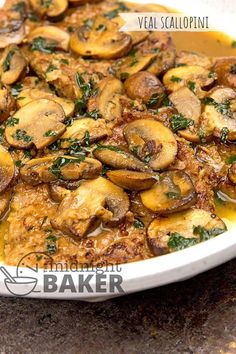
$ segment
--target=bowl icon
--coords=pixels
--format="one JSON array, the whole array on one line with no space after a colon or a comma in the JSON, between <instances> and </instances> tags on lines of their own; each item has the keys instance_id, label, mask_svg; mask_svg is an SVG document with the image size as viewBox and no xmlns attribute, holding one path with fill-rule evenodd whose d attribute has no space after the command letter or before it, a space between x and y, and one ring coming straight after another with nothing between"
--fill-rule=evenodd
<instances>
[{"instance_id":1,"label":"bowl icon","mask_svg":"<svg viewBox=\"0 0 236 354\"><path fill-rule=\"evenodd\" d=\"M18 296L25 296L33 292L37 284L37 280L36 278L26 277L12 277L13 281L8 278L7 278L4 280L5 284L6 287L11 294Z\"/></svg>"}]
</instances>

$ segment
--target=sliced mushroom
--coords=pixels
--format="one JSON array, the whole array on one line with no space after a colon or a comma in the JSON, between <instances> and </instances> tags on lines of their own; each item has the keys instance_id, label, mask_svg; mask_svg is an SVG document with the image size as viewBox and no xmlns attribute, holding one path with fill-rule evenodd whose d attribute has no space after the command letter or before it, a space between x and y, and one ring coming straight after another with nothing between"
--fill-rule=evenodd
<instances>
[{"instance_id":1,"label":"sliced mushroom","mask_svg":"<svg viewBox=\"0 0 236 354\"><path fill-rule=\"evenodd\" d=\"M183 87L175 91L169 95L169 99L177 110L185 118L190 119L194 122L188 128L183 130L179 130L178 133L187 140L194 142L199 142L199 137L197 129L199 124L199 120L201 113L201 102L197 96L187 87Z\"/></svg>"},{"instance_id":2,"label":"sliced mushroom","mask_svg":"<svg viewBox=\"0 0 236 354\"><path fill-rule=\"evenodd\" d=\"M0 145L0 193L7 189L7 188L13 180L15 172L15 166L12 158L9 152L4 148Z\"/></svg>"},{"instance_id":3,"label":"sliced mushroom","mask_svg":"<svg viewBox=\"0 0 236 354\"><path fill-rule=\"evenodd\" d=\"M236 164L235 162L230 166L228 174L229 178L232 183L236 184Z\"/></svg>"},{"instance_id":4,"label":"sliced mushroom","mask_svg":"<svg viewBox=\"0 0 236 354\"><path fill-rule=\"evenodd\" d=\"M29 34L27 38L28 42L32 43L35 39L40 38L44 38L48 40L53 42L55 47L60 48L66 51L68 50L69 46L69 42L70 38L69 34L65 31L57 27L53 26L49 26L45 25L46 26L41 26L36 28L32 31Z\"/></svg>"},{"instance_id":5,"label":"sliced mushroom","mask_svg":"<svg viewBox=\"0 0 236 354\"><path fill-rule=\"evenodd\" d=\"M66 117L72 116L74 112L75 108L75 105L73 101L68 99L59 97L54 94L51 92L44 91L36 88L26 88L28 89L23 89L19 94L17 98L17 104L18 108L20 108L24 106L30 102L34 100L41 99L47 99L52 100L56 102L61 105L65 113Z\"/></svg>"},{"instance_id":6,"label":"sliced mushroom","mask_svg":"<svg viewBox=\"0 0 236 354\"><path fill-rule=\"evenodd\" d=\"M118 146L100 145L93 151L93 155L99 160L106 165L110 166L117 169L128 169L138 171L144 171L148 169L145 165L145 164L128 152L123 149L119 148Z\"/></svg>"},{"instance_id":7,"label":"sliced mushroom","mask_svg":"<svg viewBox=\"0 0 236 354\"><path fill-rule=\"evenodd\" d=\"M2 218L7 211L7 210L9 206L12 194L12 191L8 189L9 190L6 190L0 193L0 218Z\"/></svg>"},{"instance_id":8,"label":"sliced mushroom","mask_svg":"<svg viewBox=\"0 0 236 354\"><path fill-rule=\"evenodd\" d=\"M61 138L62 144L61 143L62 148L68 148L73 141L79 141L81 146L85 144L85 140L84 139L86 135L86 131L89 135L89 142L90 144L101 139L102 139L111 134L111 132L109 128L108 128L104 119L101 119L95 120L91 118L82 118L74 121L71 126L66 127L66 132L63 134Z\"/></svg>"},{"instance_id":9,"label":"sliced mushroom","mask_svg":"<svg viewBox=\"0 0 236 354\"><path fill-rule=\"evenodd\" d=\"M190 66L194 65L200 66L204 68L209 70L212 68L213 64L213 60L209 57L203 54L198 52L186 51L181 51L177 53L177 55L176 62L177 66L190 65Z\"/></svg>"},{"instance_id":10,"label":"sliced mushroom","mask_svg":"<svg viewBox=\"0 0 236 354\"><path fill-rule=\"evenodd\" d=\"M23 39L25 34L24 17L24 12L20 12L12 11L11 10L2 8L4 9L0 9L0 48L6 48L8 45L13 44L19 44L21 43Z\"/></svg>"},{"instance_id":11,"label":"sliced mushroom","mask_svg":"<svg viewBox=\"0 0 236 354\"><path fill-rule=\"evenodd\" d=\"M15 106L15 101L7 89L0 89L0 123L1 123L7 119L10 115L11 111L14 110Z\"/></svg>"},{"instance_id":12,"label":"sliced mushroom","mask_svg":"<svg viewBox=\"0 0 236 354\"><path fill-rule=\"evenodd\" d=\"M215 87L212 91L208 97L206 97L204 101L205 105L204 111L201 117L201 127L206 137L213 135L220 138L222 142L226 142L226 140L236 140L236 94L234 90L230 88L222 87Z\"/></svg>"},{"instance_id":13,"label":"sliced mushroom","mask_svg":"<svg viewBox=\"0 0 236 354\"><path fill-rule=\"evenodd\" d=\"M217 75L217 80L218 84L223 85L234 88L235 90L236 86L236 57L225 57L221 58L216 58L216 61L213 70Z\"/></svg>"},{"instance_id":14,"label":"sliced mushroom","mask_svg":"<svg viewBox=\"0 0 236 354\"><path fill-rule=\"evenodd\" d=\"M160 122L148 119L140 119L127 124L124 130L124 136L127 141L129 145L129 149L133 152L142 160L154 170L160 170L165 168L169 166L175 159L177 152L177 143L175 138L172 132Z\"/></svg>"},{"instance_id":15,"label":"sliced mushroom","mask_svg":"<svg viewBox=\"0 0 236 354\"><path fill-rule=\"evenodd\" d=\"M155 58L156 54L152 53L144 55L138 52L136 53L134 48L130 53L125 59L120 62L117 69L115 67L116 75L116 76L120 78L122 80L124 80L133 75L141 71L146 69L152 62Z\"/></svg>"},{"instance_id":16,"label":"sliced mushroom","mask_svg":"<svg viewBox=\"0 0 236 354\"><path fill-rule=\"evenodd\" d=\"M125 82L124 86L126 91L128 95L131 99L139 99L143 101L149 107L156 108L160 106L162 101L164 92L164 88L162 84L158 78L154 75L146 71L141 71L129 77Z\"/></svg>"},{"instance_id":17,"label":"sliced mushroom","mask_svg":"<svg viewBox=\"0 0 236 354\"><path fill-rule=\"evenodd\" d=\"M152 221L148 229L148 236L147 238L149 247L155 256L159 256L173 251L180 250L220 234L227 230L226 226L222 220L215 215L207 211L200 209L194 209L179 213L178 213L165 217L159 217Z\"/></svg>"},{"instance_id":18,"label":"sliced mushroom","mask_svg":"<svg viewBox=\"0 0 236 354\"><path fill-rule=\"evenodd\" d=\"M170 171L164 172L158 176L161 178L156 183L154 187L147 191L141 192L141 199L144 206L153 211L157 213L164 214L172 213L173 212L187 209L191 206L196 202L196 194L195 189L191 180L189 176L185 172L179 171Z\"/></svg>"},{"instance_id":19,"label":"sliced mushroom","mask_svg":"<svg viewBox=\"0 0 236 354\"><path fill-rule=\"evenodd\" d=\"M63 14L66 10L68 6L68 0L49 0L51 1L45 0L30 0L30 3L35 12L41 16L47 15L49 17L56 18Z\"/></svg>"},{"instance_id":20,"label":"sliced mushroom","mask_svg":"<svg viewBox=\"0 0 236 354\"><path fill-rule=\"evenodd\" d=\"M124 91L123 85L121 81L112 77L110 77L102 80L101 81L98 86L98 93L95 97L91 98L89 102L88 109L91 115L95 110L100 117L104 118L107 123L111 123L112 125L116 123L121 119L122 109L120 98Z\"/></svg>"},{"instance_id":21,"label":"sliced mushroom","mask_svg":"<svg viewBox=\"0 0 236 354\"><path fill-rule=\"evenodd\" d=\"M101 172L102 166L100 162L94 159L90 158L86 158L82 161L81 158L77 158L69 156L61 156L57 157L53 156L48 157L40 158L29 160L20 170L20 174L22 179L29 184L36 185L43 183L47 183L55 181L59 179L68 180L88 179L97 178Z\"/></svg>"},{"instance_id":22,"label":"sliced mushroom","mask_svg":"<svg viewBox=\"0 0 236 354\"><path fill-rule=\"evenodd\" d=\"M56 217L51 222L53 227L62 231L73 237L80 238L84 237L88 233L90 228L98 221L102 221L105 225L114 226L118 224L124 220L125 216L129 209L129 199L126 193L121 188L104 178L100 177L94 180L83 182L79 188L64 198L59 206Z\"/></svg>"},{"instance_id":23,"label":"sliced mushroom","mask_svg":"<svg viewBox=\"0 0 236 354\"><path fill-rule=\"evenodd\" d=\"M27 66L27 62L25 58L22 54L18 47L16 45L12 44L5 48L0 62L1 82L5 85L10 85L16 82L23 74L26 70Z\"/></svg>"},{"instance_id":24,"label":"sliced mushroom","mask_svg":"<svg viewBox=\"0 0 236 354\"><path fill-rule=\"evenodd\" d=\"M118 32L118 25L105 17L100 16L96 16L91 27L86 25L82 26L71 35L70 44L71 49L78 54L87 57L91 57L104 59L108 59L119 58L127 54L130 49L132 45L132 41L131 36L123 32Z\"/></svg>"},{"instance_id":25,"label":"sliced mushroom","mask_svg":"<svg viewBox=\"0 0 236 354\"><path fill-rule=\"evenodd\" d=\"M29 148L34 144L37 149L41 149L51 144L56 140L64 133L66 126L62 123L65 118L65 114L61 105L51 100L43 99L32 101L20 109L8 120L5 132L6 139L9 144L15 147L24 149Z\"/></svg>"},{"instance_id":26,"label":"sliced mushroom","mask_svg":"<svg viewBox=\"0 0 236 354\"><path fill-rule=\"evenodd\" d=\"M138 191L148 189L150 188L155 184L158 177L153 174L145 172L140 172L125 170L118 170L114 171L110 171L106 173L106 174L111 181L117 185L125 189Z\"/></svg>"},{"instance_id":27,"label":"sliced mushroom","mask_svg":"<svg viewBox=\"0 0 236 354\"><path fill-rule=\"evenodd\" d=\"M175 91L184 86L188 86L189 82L195 83L196 87L197 93L201 94L201 89L208 87L213 84L216 78L215 76L212 76L210 71L200 66L194 65L189 66L182 66L168 70L168 72L164 75L163 80L164 85L171 91Z\"/></svg>"},{"instance_id":28,"label":"sliced mushroom","mask_svg":"<svg viewBox=\"0 0 236 354\"><path fill-rule=\"evenodd\" d=\"M132 40L132 45L134 46L139 43L143 41L148 37L149 33L148 31L134 31L130 32L126 32L127 34L131 36ZM117 24L119 29L125 24L125 21L119 16L111 20Z\"/></svg>"}]
</instances>

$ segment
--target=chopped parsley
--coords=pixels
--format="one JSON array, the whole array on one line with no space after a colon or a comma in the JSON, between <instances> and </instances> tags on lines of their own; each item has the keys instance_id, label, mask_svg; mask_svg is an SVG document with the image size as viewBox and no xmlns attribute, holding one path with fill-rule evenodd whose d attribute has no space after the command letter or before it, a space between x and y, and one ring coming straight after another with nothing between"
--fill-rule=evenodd
<instances>
[{"instance_id":1,"label":"chopped parsley","mask_svg":"<svg viewBox=\"0 0 236 354\"><path fill-rule=\"evenodd\" d=\"M22 161L21 160L17 160L16 162L15 160L15 166L17 167L21 167L22 165Z\"/></svg>"},{"instance_id":2,"label":"chopped parsley","mask_svg":"<svg viewBox=\"0 0 236 354\"><path fill-rule=\"evenodd\" d=\"M208 75L208 78L216 78L216 74L217 73L213 72L210 71Z\"/></svg>"},{"instance_id":3,"label":"chopped parsley","mask_svg":"<svg viewBox=\"0 0 236 354\"><path fill-rule=\"evenodd\" d=\"M170 233L170 237L167 244L169 248L173 249L175 251L184 249L197 244L197 238L186 238L176 232L172 233Z\"/></svg>"},{"instance_id":4,"label":"chopped parsley","mask_svg":"<svg viewBox=\"0 0 236 354\"><path fill-rule=\"evenodd\" d=\"M223 143L226 143L228 138L229 129L227 127L223 127L221 131L220 141Z\"/></svg>"},{"instance_id":5,"label":"chopped parsley","mask_svg":"<svg viewBox=\"0 0 236 354\"><path fill-rule=\"evenodd\" d=\"M209 230L205 229L204 227L199 225L200 226L195 226L193 227L193 231L194 235L199 235L200 239L200 241L204 241L209 240L209 239L225 232L226 231L225 229L217 228L213 228Z\"/></svg>"},{"instance_id":6,"label":"chopped parsley","mask_svg":"<svg viewBox=\"0 0 236 354\"><path fill-rule=\"evenodd\" d=\"M17 129L15 134L12 136L17 140L21 140L27 143L31 141L32 141L32 137L31 137L28 135L27 135L26 131L21 129Z\"/></svg>"},{"instance_id":7,"label":"chopped parsley","mask_svg":"<svg viewBox=\"0 0 236 354\"><path fill-rule=\"evenodd\" d=\"M92 118L96 120L102 117L102 116L98 109L96 107L95 109L87 113L88 117Z\"/></svg>"},{"instance_id":8,"label":"chopped parsley","mask_svg":"<svg viewBox=\"0 0 236 354\"><path fill-rule=\"evenodd\" d=\"M46 72L47 73L49 73L55 70L58 70L58 67L54 66L56 65L50 64L47 69Z\"/></svg>"},{"instance_id":9,"label":"chopped parsley","mask_svg":"<svg viewBox=\"0 0 236 354\"><path fill-rule=\"evenodd\" d=\"M167 93L164 93L162 99L162 105L167 107L170 106L171 106L171 102L170 101Z\"/></svg>"},{"instance_id":10,"label":"chopped parsley","mask_svg":"<svg viewBox=\"0 0 236 354\"><path fill-rule=\"evenodd\" d=\"M86 158L83 156L84 157L80 156L82 157L73 158L59 157L54 160L52 166L48 168L49 172L50 172L56 176L57 177L63 179L63 176L61 172L61 168L65 166L66 165L76 163L81 163Z\"/></svg>"},{"instance_id":11,"label":"chopped parsley","mask_svg":"<svg viewBox=\"0 0 236 354\"><path fill-rule=\"evenodd\" d=\"M15 3L17 4L13 5L11 9L13 10L11 11L23 12L25 8L25 3L23 2L18 2L20 3Z\"/></svg>"},{"instance_id":12,"label":"chopped parsley","mask_svg":"<svg viewBox=\"0 0 236 354\"><path fill-rule=\"evenodd\" d=\"M55 136L58 134L56 132L52 130L49 130L44 133L44 137L48 137Z\"/></svg>"},{"instance_id":13,"label":"chopped parsley","mask_svg":"<svg viewBox=\"0 0 236 354\"><path fill-rule=\"evenodd\" d=\"M15 48L11 50L10 50L6 56L6 57L3 62L3 72L5 72L9 70L10 68L10 63L12 59L13 56L18 49L19 48Z\"/></svg>"},{"instance_id":14,"label":"chopped parsley","mask_svg":"<svg viewBox=\"0 0 236 354\"><path fill-rule=\"evenodd\" d=\"M188 81L187 85L190 90L195 94L196 94L196 83L192 81Z\"/></svg>"},{"instance_id":15,"label":"chopped parsley","mask_svg":"<svg viewBox=\"0 0 236 354\"><path fill-rule=\"evenodd\" d=\"M172 82L178 82L178 83L182 81L182 79L174 75L172 75L170 79Z\"/></svg>"},{"instance_id":16,"label":"chopped parsley","mask_svg":"<svg viewBox=\"0 0 236 354\"><path fill-rule=\"evenodd\" d=\"M61 60L60 58L60 62L66 65L69 65L69 60L67 59L62 58Z\"/></svg>"},{"instance_id":17,"label":"chopped parsley","mask_svg":"<svg viewBox=\"0 0 236 354\"><path fill-rule=\"evenodd\" d=\"M77 157L83 160L86 156L86 152L80 145L80 141L76 140L72 142L71 143L68 149L68 153L69 155Z\"/></svg>"},{"instance_id":18,"label":"chopped parsley","mask_svg":"<svg viewBox=\"0 0 236 354\"><path fill-rule=\"evenodd\" d=\"M228 116L229 118L233 118L233 114L231 110L230 109L230 101L226 101L222 103L220 103L216 102L213 98L209 97L205 97L202 101L204 105L211 105L215 107L216 109L220 114Z\"/></svg>"},{"instance_id":19,"label":"chopped parsley","mask_svg":"<svg viewBox=\"0 0 236 354\"><path fill-rule=\"evenodd\" d=\"M178 132L176 131L181 130L185 129L194 124L194 121L191 119L186 118L181 114L174 114L170 119L170 126L173 132Z\"/></svg>"},{"instance_id":20,"label":"chopped parsley","mask_svg":"<svg viewBox=\"0 0 236 354\"><path fill-rule=\"evenodd\" d=\"M41 0L41 3L44 8L49 8L52 3L52 0Z\"/></svg>"},{"instance_id":21,"label":"chopped parsley","mask_svg":"<svg viewBox=\"0 0 236 354\"><path fill-rule=\"evenodd\" d=\"M226 159L226 163L228 164L232 164L232 163L236 162L236 155L232 155L230 156Z\"/></svg>"},{"instance_id":22,"label":"chopped parsley","mask_svg":"<svg viewBox=\"0 0 236 354\"><path fill-rule=\"evenodd\" d=\"M129 11L129 8L122 2L121 1L118 5L118 8L110 11L104 14L104 16L111 20L112 19L118 16L120 11L121 12Z\"/></svg>"},{"instance_id":23,"label":"chopped parsley","mask_svg":"<svg viewBox=\"0 0 236 354\"><path fill-rule=\"evenodd\" d=\"M4 128L0 128L0 143L2 143L4 139Z\"/></svg>"},{"instance_id":24,"label":"chopped parsley","mask_svg":"<svg viewBox=\"0 0 236 354\"><path fill-rule=\"evenodd\" d=\"M7 126L14 126L18 124L19 122L19 118L13 117L12 117L8 119L6 123Z\"/></svg>"},{"instance_id":25,"label":"chopped parsley","mask_svg":"<svg viewBox=\"0 0 236 354\"><path fill-rule=\"evenodd\" d=\"M20 83L18 83L11 88L11 93L14 98L16 98L22 90L23 89L23 85Z\"/></svg>"},{"instance_id":26,"label":"chopped parsley","mask_svg":"<svg viewBox=\"0 0 236 354\"><path fill-rule=\"evenodd\" d=\"M50 234L50 235L46 237L47 246L46 244L47 251L50 255L55 254L57 250L57 244L56 246L57 237L52 234Z\"/></svg>"},{"instance_id":27,"label":"chopped parsley","mask_svg":"<svg viewBox=\"0 0 236 354\"><path fill-rule=\"evenodd\" d=\"M144 225L142 221L136 218L134 221L133 226L138 229L143 229L144 227Z\"/></svg>"},{"instance_id":28,"label":"chopped parsley","mask_svg":"<svg viewBox=\"0 0 236 354\"><path fill-rule=\"evenodd\" d=\"M68 25L67 30L69 33L73 33L75 30L76 29L72 26L69 26Z\"/></svg>"},{"instance_id":29,"label":"chopped parsley","mask_svg":"<svg viewBox=\"0 0 236 354\"><path fill-rule=\"evenodd\" d=\"M85 146L88 147L90 146L90 135L89 131L86 131L83 139Z\"/></svg>"},{"instance_id":30,"label":"chopped parsley","mask_svg":"<svg viewBox=\"0 0 236 354\"><path fill-rule=\"evenodd\" d=\"M32 155L30 150L24 150L24 157L26 158L30 158L28 159L32 158Z\"/></svg>"},{"instance_id":31,"label":"chopped parsley","mask_svg":"<svg viewBox=\"0 0 236 354\"><path fill-rule=\"evenodd\" d=\"M38 22L39 20L38 16L37 15L34 11L30 11L28 14L28 19L32 22Z\"/></svg>"},{"instance_id":32,"label":"chopped parsley","mask_svg":"<svg viewBox=\"0 0 236 354\"><path fill-rule=\"evenodd\" d=\"M156 105L159 101L160 100L160 96L156 93L152 94L152 95L148 101L146 105L148 106L146 107L152 107Z\"/></svg>"},{"instance_id":33,"label":"chopped parsley","mask_svg":"<svg viewBox=\"0 0 236 354\"><path fill-rule=\"evenodd\" d=\"M49 41L42 37L37 37L33 39L31 46L31 51L39 51L45 53L50 54L54 52L56 47L58 46L58 43L55 41Z\"/></svg>"},{"instance_id":34,"label":"chopped parsley","mask_svg":"<svg viewBox=\"0 0 236 354\"><path fill-rule=\"evenodd\" d=\"M203 128L200 128L198 132L199 138L200 138L200 142L204 144L205 142L206 144L206 136L205 132Z\"/></svg>"},{"instance_id":35,"label":"chopped parsley","mask_svg":"<svg viewBox=\"0 0 236 354\"><path fill-rule=\"evenodd\" d=\"M91 28L93 27L94 21L92 18L87 18L89 19L84 20L84 25Z\"/></svg>"},{"instance_id":36,"label":"chopped parsley","mask_svg":"<svg viewBox=\"0 0 236 354\"><path fill-rule=\"evenodd\" d=\"M103 150L105 149L120 153L124 155L127 155L125 151L121 150L119 147L111 145L102 145L98 144L96 148L96 150Z\"/></svg>"},{"instance_id":37,"label":"chopped parsley","mask_svg":"<svg viewBox=\"0 0 236 354\"><path fill-rule=\"evenodd\" d=\"M82 94L82 97L81 97L75 101L75 107L77 111L79 114L83 114L86 112L87 108L88 99L93 95L94 89L94 85L92 80L89 80L87 83L82 76L78 71L75 76L76 82L80 89ZM95 117L91 117L96 119L96 112L94 112Z\"/></svg>"}]
</instances>

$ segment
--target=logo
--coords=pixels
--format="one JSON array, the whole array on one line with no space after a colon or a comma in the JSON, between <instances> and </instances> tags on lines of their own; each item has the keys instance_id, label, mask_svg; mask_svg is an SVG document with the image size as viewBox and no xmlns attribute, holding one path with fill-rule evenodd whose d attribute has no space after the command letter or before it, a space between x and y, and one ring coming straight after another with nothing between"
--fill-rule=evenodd
<instances>
[{"instance_id":1,"label":"logo","mask_svg":"<svg viewBox=\"0 0 236 354\"><path fill-rule=\"evenodd\" d=\"M55 263L51 257L45 253L37 252L32 252L22 257L16 268L15 274L12 274L11 268L1 266L0 270L4 276L4 284L9 293L15 296L27 296L33 293L58 294L65 293L68 295L73 294L89 294L93 293L100 294L121 294L125 293L122 287L123 279L121 273L121 268L119 265L109 264L93 267L87 264L81 264L75 263L68 265L64 263Z\"/></svg>"}]
</instances>

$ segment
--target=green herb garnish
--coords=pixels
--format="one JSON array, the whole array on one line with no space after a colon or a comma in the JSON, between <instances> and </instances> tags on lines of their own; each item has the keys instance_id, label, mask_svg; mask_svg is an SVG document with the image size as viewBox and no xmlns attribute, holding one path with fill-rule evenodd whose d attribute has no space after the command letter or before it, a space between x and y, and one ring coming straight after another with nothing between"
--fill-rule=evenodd
<instances>
[{"instance_id":1,"label":"green herb garnish","mask_svg":"<svg viewBox=\"0 0 236 354\"><path fill-rule=\"evenodd\" d=\"M88 117L92 118L96 120L102 117L102 116L97 108L95 108L95 109L87 113Z\"/></svg>"},{"instance_id":2,"label":"green herb garnish","mask_svg":"<svg viewBox=\"0 0 236 354\"><path fill-rule=\"evenodd\" d=\"M193 231L194 235L199 235L200 239L200 241L204 241L209 240L209 239L225 232L226 230L227 229L213 228L209 230L205 229L204 227L199 225L200 226L195 226L193 227Z\"/></svg>"},{"instance_id":3,"label":"green herb garnish","mask_svg":"<svg viewBox=\"0 0 236 354\"><path fill-rule=\"evenodd\" d=\"M122 2L121 1L118 5L118 8L110 11L108 13L104 14L104 16L111 20L112 19L118 16L120 11L121 12L129 11L129 8Z\"/></svg>"},{"instance_id":4,"label":"green herb garnish","mask_svg":"<svg viewBox=\"0 0 236 354\"><path fill-rule=\"evenodd\" d=\"M136 55L137 49L133 48L132 48L128 54L131 59L130 67L131 67L138 63L138 59L137 61Z\"/></svg>"},{"instance_id":5,"label":"green herb garnish","mask_svg":"<svg viewBox=\"0 0 236 354\"><path fill-rule=\"evenodd\" d=\"M188 81L187 85L190 90L195 94L196 94L196 83L192 81Z\"/></svg>"},{"instance_id":6,"label":"green herb garnish","mask_svg":"<svg viewBox=\"0 0 236 354\"><path fill-rule=\"evenodd\" d=\"M178 192L167 192L164 194L168 197L166 198L173 199L179 199L180 197L180 193Z\"/></svg>"},{"instance_id":7,"label":"green herb garnish","mask_svg":"<svg viewBox=\"0 0 236 354\"><path fill-rule=\"evenodd\" d=\"M194 124L194 121L191 119L186 118L181 114L174 114L170 119L170 126L173 132L178 132L176 131L181 130L185 129Z\"/></svg>"},{"instance_id":8,"label":"green herb garnish","mask_svg":"<svg viewBox=\"0 0 236 354\"><path fill-rule=\"evenodd\" d=\"M15 54L18 49L19 48L15 48L11 50L10 50L7 55L3 62L3 72L5 72L9 70L10 68L10 63L14 54Z\"/></svg>"},{"instance_id":9,"label":"green herb garnish","mask_svg":"<svg viewBox=\"0 0 236 354\"><path fill-rule=\"evenodd\" d=\"M154 93L148 101L146 105L148 106L146 107L152 107L154 106L159 102L160 98L158 94L156 93Z\"/></svg>"},{"instance_id":10,"label":"green herb garnish","mask_svg":"<svg viewBox=\"0 0 236 354\"><path fill-rule=\"evenodd\" d=\"M139 219L135 219L134 223L133 224L134 227L138 229L143 229L144 227L144 226L143 222Z\"/></svg>"},{"instance_id":11,"label":"green herb garnish","mask_svg":"<svg viewBox=\"0 0 236 354\"><path fill-rule=\"evenodd\" d=\"M83 139L85 146L88 147L90 146L90 135L89 131L86 131Z\"/></svg>"},{"instance_id":12,"label":"green herb garnish","mask_svg":"<svg viewBox=\"0 0 236 354\"><path fill-rule=\"evenodd\" d=\"M11 88L11 93L14 98L16 98L22 90L23 89L23 85L20 83L18 83Z\"/></svg>"},{"instance_id":13,"label":"green herb garnish","mask_svg":"<svg viewBox=\"0 0 236 354\"><path fill-rule=\"evenodd\" d=\"M58 45L56 41L49 41L42 37L37 37L33 39L31 47L31 51L38 51L43 52L49 54L53 53Z\"/></svg>"},{"instance_id":14,"label":"green herb garnish","mask_svg":"<svg viewBox=\"0 0 236 354\"><path fill-rule=\"evenodd\" d=\"M230 71L231 74L236 74L236 62L235 64L231 66Z\"/></svg>"},{"instance_id":15,"label":"green herb garnish","mask_svg":"<svg viewBox=\"0 0 236 354\"><path fill-rule=\"evenodd\" d=\"M228 164L232 164L232 163L236 162L236 155L232 155L230 156L226 159L226 163Z\"/></svg>"},{"instance_id":16,"label":"green herb garnish","mask_svg":"<svg viewBox=\"0 0 236 354\"><path fill-rule=\"evenodd\" d=\"M107 26L104 24L99 24L97 28L96 27L96 31L101 32L105 31L106 29L107 31Z\"/></svg>"},{"instance_id":17,"label":"green herb garnish","mask_svg":"<svg viewBox=\"0 0 236 354\"><path fill-rule=\"evenodd\" d=\"M52 130L49 130L44 133L44 137L48 137L55 136L58 134L56 132Z\"/></svg>"},{"instance_id":18,"label":"green herb garnish","mask_svg":"<svg viewBox=\"0 0 236 354\"><path fill-rule=\"evenodd\" d=\"M77 163L81 163L86 158L83 156L84 157L80 156L82 157L73 158L59 157L55 159L52 166L48 168L49 171L57 177L63 179L63 176L61 172L61 168L68 164L73 163L71 164Z\"/></svg>"},{"instance_id":19,"label":"green herb garnish","mask_svg":"<svg viewBox=\"0 0 236 354\"><path fill-rule=\"evenodd\" d=\"M221 131L220 141L223 143L226 143L228 138L229 129L227 127L223 127Z\"/></svg>"},{"instance_id":20,"label":"green herb garnish","mask_svg":"<svg viewBox=\"0 0 236 354\"><path fill-rule=\"evenodd\" d=\"M47 73L49 73L55 70L58 70L58 67L54 66L56 65L50 64L47 69L46 72Z\"/></svg>"},{"instance_id":21,"label":"green herb garnish","mask_svg":"<svg viewBox=\"0 0 236 354\"><path fill-rule=\"evenodd\" d=\"M19 122L19 118L13 117L12 117L8 119L6 123L7 126L14 126L18 124Z\"/></svg>"},{"instance_id":22,"label":"green herb garnish","mask_svg":"<svg viewBox=\"0 0 236 354\"><path fill-rule=\"evenodd\" d=\"M182 80L182 79L174 75L172 75L170 79L172 82L181 82Z\"/></svg>"},{"instance_id":23,"label":"green herb garnish","mask_svg":"<svg viewBox=\"0 0 236 354\"><path fill-rule=\"evenodd\" d=\"M27 143L31 141L32 141L32 137L31 137L28 135L27 135L26 131L21 129L17 129L15 135L12 136L17 140L22 140Z\"/></svg>"},{"instance_id":24,"label":"green herb garnish","mask_svg":"<svg viewBox=\"0 0 236 354\"><path fill-rule=\"evenodd\" d=\"M184 249L197 244L197 238L186 238L176 232L172 233L170 233L170 237L167 243L168 247L176 251Z\"/></svg>"}]
</instances>

